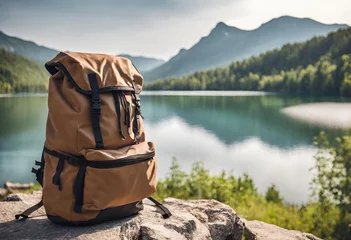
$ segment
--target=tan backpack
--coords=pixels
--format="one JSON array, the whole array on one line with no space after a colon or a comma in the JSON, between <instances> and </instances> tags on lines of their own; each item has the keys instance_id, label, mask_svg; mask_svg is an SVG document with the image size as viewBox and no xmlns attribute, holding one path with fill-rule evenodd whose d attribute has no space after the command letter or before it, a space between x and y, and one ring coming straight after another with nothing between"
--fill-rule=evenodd
<instances>
[{"instance_id":1,"label":"tan backpack","mask_svg":"<svg viewBox=\"0 0 351 240\"><path fill-rule=\"evenodd\" d=\"M61 52L53 59L44 65L51 75L49 82L48 99L48 115L46 129L46 140L41 161L36 163L40 169L32 169L43 188L43 197L41 202L20 214L16 215L16 219L25 218L31 213L43 205L50 220L60 223L89 224L115 219L135 214L143 209L142 200L151 196L156 191L156 181L157 163L154 144L146 141L141 113L139 95L142 89L143 78L129 59L102 54L74 53ZM165 219L172 214L163 206L152 198L148 198L161 209Z\"/></svg>"}]
</instances>

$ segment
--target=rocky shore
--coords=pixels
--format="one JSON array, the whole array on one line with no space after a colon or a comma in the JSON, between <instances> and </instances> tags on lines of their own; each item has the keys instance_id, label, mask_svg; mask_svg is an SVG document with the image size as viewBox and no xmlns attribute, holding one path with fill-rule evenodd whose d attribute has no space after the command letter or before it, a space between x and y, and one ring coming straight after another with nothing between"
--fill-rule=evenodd
<instances>
[{"instance_id":1,"label":"rocky shore","mask_svg":"<svg viewBox=\"0 0 351 240\"><path fill-rule=\"evenodd\" d=\"M145 204L145 209L136 216L117 221L112 221L97 225L86 227L70 227L53 224L45 217L45 210L43 207L34 213L32 218L25 220L18 221L14 220L14 215L22 211L36 203L41 199L41 191L36 191L31 194L17 193L11 194L2 202L0 202L0 239L7 239L121 239L125 240L178 239L194 239L237 240L241 239L250 240L261 240L265 239L280 240L321 240L311 234L281 228L277 226L259 221L249 221L238 216L235 211L228 206L215 200L181 200L172 198L168 198L163 202L171 211L173 215L168 219L163 219L155 207L147 202Z\"/></svg>"}]
</instances>

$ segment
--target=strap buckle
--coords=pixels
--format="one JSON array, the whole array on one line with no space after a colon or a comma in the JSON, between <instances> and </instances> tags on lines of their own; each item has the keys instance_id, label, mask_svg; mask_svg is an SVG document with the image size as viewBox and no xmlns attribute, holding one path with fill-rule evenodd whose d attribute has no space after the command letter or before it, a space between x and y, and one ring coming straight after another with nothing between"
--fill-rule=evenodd
<instances>
[{"instance_id":1,"label":"strap buckle","mask_svg":"<svg viewBox=\"0 0 351 240\"><path fill-rule=\"evenodd\" d=\"M67 158L67 162L71 165L76 166L80 166L84 164L85 163L85 159L81 158L73 157L74 156L70 156Z\"/></svg>"},{"instance_id":2,"label":"strap buckle","mask_svg":"<svg viewBox=\"0 0 351 240\"><path fill-rule=\"evenodd\" d=\"M99 99L92 99L92 109L95 110L100 110L101 108L101 100Z\"/></svg>"}]
</instances>

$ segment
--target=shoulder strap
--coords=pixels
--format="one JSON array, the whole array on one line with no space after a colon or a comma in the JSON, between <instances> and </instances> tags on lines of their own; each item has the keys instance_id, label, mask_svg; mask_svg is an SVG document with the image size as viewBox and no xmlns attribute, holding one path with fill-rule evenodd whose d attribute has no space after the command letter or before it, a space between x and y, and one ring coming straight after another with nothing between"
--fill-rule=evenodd
<instances>
[{"instance_id":1,"label":"shoulder strap","mask_svg":"<svg viewBox=\"0 0 351 240\"><path fill-rule=\"evenodd\" d=\"M15 215L15 219L19 220L18 219L21 217L23 218L21 219L25 219L28 218L30 214L31 214L35 211L39 209L39 208L43 206L43 201L41 200L40 202L29 208L20 214Z\"/></svg>"},{"instance_id":2,"label":"shoulder strap","mask_svg":"<svg viewBox=\"0 0 351 240\"><path fill-rule=\"evenodd\" d=\"M170 211L163 205L153 198L152 197L148 197L148 199L154 203L155 205L161 209L163 213L162 214L163 218L166 219L170 217L172 215Z\"/></svg>"}]
</instances>

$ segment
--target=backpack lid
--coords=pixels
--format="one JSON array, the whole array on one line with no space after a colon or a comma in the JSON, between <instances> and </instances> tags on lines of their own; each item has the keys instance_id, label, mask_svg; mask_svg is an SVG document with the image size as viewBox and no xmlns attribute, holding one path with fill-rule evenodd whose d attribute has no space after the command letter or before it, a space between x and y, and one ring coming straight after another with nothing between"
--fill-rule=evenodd
<instances>
[{"instance_id":1,"label":"backpack lid","mask_svg":"<svg viewBox=\"0 0 351 240\"><path fill-rule=\"evenodd\" d=\"M117 90L134 91L138 94L142 91L143 78L139 72L129 59L123 57L113 56L105 54L77 53L69 52L60 52L56 57L46 63L45 67L52 76L61 71L76 88L80 92L84 94L91 94L91 88L89 83L88 74L92 73L96 73L97 80L100 92L104 92Z\"/></svg>"}]
</instances>

